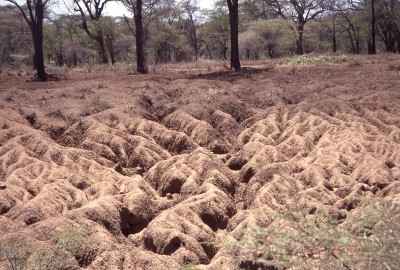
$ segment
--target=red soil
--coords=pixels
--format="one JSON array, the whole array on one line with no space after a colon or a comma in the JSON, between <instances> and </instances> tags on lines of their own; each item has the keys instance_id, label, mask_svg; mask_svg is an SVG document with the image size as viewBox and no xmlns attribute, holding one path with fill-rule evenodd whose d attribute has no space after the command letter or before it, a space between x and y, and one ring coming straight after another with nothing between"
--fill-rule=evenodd
<instances>
[{"instance_id":1,"label":"red soil","mask_svg":"<svg viewBox=\"0 0 400 270\"><path fill-rule=\"evenodd\" d=\"M363 59L360 63L327 64L289 67L256 66L238 73L227 71L169 71L146 75L120 75L107 71L70 71L66 80L42 83L27 83L28 76L2 76L0 83L0 182L7 185L0 192L0 241L16 235L40 242L52 243L57 232L69 226L89 228L98 244L93 257L85 263L86 269L178 269L183 262L191 261L201 264L201 269L231 269L238 263L221 248L209 247L208 242L225 241L223 232L239 231L254 226L268 226L261 212L267 209L277 210L299 203L306 208L311 208L323 201L335 211L348 213L358 206L353 196L376 197L398 196L400 182L400 71L392 67L400 64L400 58L391 56ZM69 269L80 269L78 262L71 260Z\"/></svg>"}]
</instances>

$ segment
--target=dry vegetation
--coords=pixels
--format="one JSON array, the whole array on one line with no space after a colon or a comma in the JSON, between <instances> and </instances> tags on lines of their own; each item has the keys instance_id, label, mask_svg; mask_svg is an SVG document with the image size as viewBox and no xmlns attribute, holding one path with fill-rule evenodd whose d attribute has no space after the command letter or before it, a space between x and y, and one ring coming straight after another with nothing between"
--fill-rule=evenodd
<instances>
[{"instance_id":1,"label":"dry vegetation","mask_svg":"<svg viewBox=\"0 0 400 270\"><path fill-rule=\"evenodd\" d=\"M297 224L326 224L311 228L317 233L339 220L341 224L354 224L362 221L361 209L368 209L368 201L386 198L398 209L400 180L400 127L399 56L385 55L332 63L328 61L283 65L273 62L244 63L245 68L240 72L227 71L223 64L215 62L181 65L150 66L151 75L136 75L128 65L109 68L94 66L71 70L55 70L51 72L65 75L68 79L43 83L28 82L30 77L24 70L1 73L0 87L0 269L30 269L35 265L36 269L249 269L272 269L265 265L308 267L327 269L311 259L316 251L309 252L300 265L289 254L280 257L264 249L266 245L284 244L291 237L304 245L294 245L304 253L304 248L328 251L318 245L333 247L337 244L327 241L337 236L329 234L319 242L307 243L311 239L296 232ZM243 246L258 228L267 232L276 230L288 232L252 246ZM367 269L384 269L385 265L378 259ZM343 225L342 236L360 235ZM21 268L10 267L10 262L20 257ZM305 214L303 223L295 213ZM382 240L397 241L382 234ZM390 228L380 224L382 233ZM62 265L54 258L62 258ZM279 247L286 252L288 246Z\"/></svg>"}]
</instances>

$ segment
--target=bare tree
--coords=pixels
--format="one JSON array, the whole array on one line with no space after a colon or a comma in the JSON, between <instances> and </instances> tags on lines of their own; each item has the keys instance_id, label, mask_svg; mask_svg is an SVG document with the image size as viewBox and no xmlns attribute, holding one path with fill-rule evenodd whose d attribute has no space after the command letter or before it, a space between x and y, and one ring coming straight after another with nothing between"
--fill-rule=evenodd
<instances>
[{"instance_id":1,"label":"bare tree","mask_svg":"<svg viewBox=\"0 0 400 270\"><path fill-rule=\"evenodd\" d=\"M371 44L369 49L369 53L372 54L376 54L376 23L375 4L375 0L371 0Z\"/></svg>"},{"instance_id":2,"label":"bare tree","mask_svg":"<svg viewBox=\"0 0 400 270\"><path fill-rule=\"evenodd\" d=\"M15 11L21 15L24 19L30 28L34 47L34 67L37 72L37 78L41 81L46 81L48 76L45 71L44 59L43 46L43 23L45 10L49 4L49 0L28 0L22 5L18 4L16 0L5 0L12 4L16 8Z\"/></svg>"},{"instance_id":3,"label":"bare tree","mask_svg":"<svg viewBox=\"0 0 400 270\"><path fill-rule=\"evenodd\" d=\"M386 0L388 1L380 1L376 11L377 27L377 33L381 40L383 41L387 52L396 52L400 53L400 1L392 1Z\"/></svg>"},{"instance_id":4,"label":"bare tree","mask_svg":"<svg viewBox=\"0 0 400 270\"><path fill-rule=\"evenodd\" d=\"M245 0L243 4L242 3L243 9L245 14L250 17L251 20L255 20L259 19L268 20L276 17L280 14L277 14L276 3L274 0Z\"/></svg>"},{"instance_id":5,"label":"bare tree","mask_svg":"<svg viewBox=\"0 0 400 270\"><path fill-rule=\"evenodd\" d=\"M123 3L128 10L133 13L135 24L135 31L132 30L132 32L135 36L136 44L136 53L137 67L137 71L142 74L147 74L148 70L145 59L144 43L143 28L143 0L122 0ZM129 22L125 16L125 20L128 22L128 26L130 27Z\"/></svg>"},{"instance_id":6,"label":"bare tree","mask_svg":"<svg viewBox=\"0 0 400 270\"><path fill-rule=\"evenodd\" d=\"M330 0L262 0L267 2L270 7L267 11L269 16L274 16L274 14L293 21L297 25L295 30L297 35L296 38L296 48L295 52L300 55L304 53L303 38L305 25L310 21L315 19L319 16L323 14L331 5Z\"/></svg>"},{"instance_id":7,"label":"bare tree","mask_svg":"<svg viewBox=\"0 0 400 270\"><path fill-rule=\"evenodd\" d=\"M239 7L238 0L227 0L227 1L229 12L230 31L231 35L231 68L235 69L236 71L240 71L241 69L240 59L239 48L238 35L239 37L239 13L238 11Z\"/></svg>"},{"instance_id":8,"label":"bare tree","mask_svg":"<svg viewBox=\"0 0 400 270\"><path fill-rule=\"evenodd\" d=\"M16 13L12 11L12 7L10 11L10 6L2 6L0 9L0 65L5 61L11 60L10 54L15 54L19 50L26 49L27 45L31 39L30 35L30 30L23 17Z\"/></svg>"},{"instance_id":9,"label":"bare tree","mask_svg":"<svg viewBox=\"0 0 400 270\"><path fill-rule=\"evenodd\" d=\"M355 54L359 54L360 52L361 27L357 21L357 16L360 16L359 12L363 10L365 4L363 0L336 0L334 4L333 10L339 14L340 20L338 20L338 24L343 31L343 32L347 33L350 43L351 48L351 52Z\"/></svg>"},{"instance_id":10,"label":"bare tree","mask_svg":"<svg viewBox=\"0 0 400 270\"><path fill-rule=\"evenodd\" d=\"M336 54L338 45L337 47L338 24L337 19L338 21L338 14L337 12L333 12L327 16L323 16L325 17L320 20L321 25L327 30L329 37L331 41L332 47L332 52Z\"/></svg>"},{"instance_id":11,"label":"bare tree","mask_svg":"<svg viewBox=\"0 0 400 270\"><path fill-rule=\"evenodd\" d=\"M89 37L97 42L99 46L100 57L103 64L108 64L108 60L105 41L103 33L100 24L100 19L102 18L102 14L106 4L114 0L73 0L76 6L75 11L79 12L82 22L82 26L83 30L87 33ZM97 26L93 29L90 29L88 23L88 19L93 23Z\"/></svg>"},{"instance_id":12,"label":"bare tree","mask_svg":"<svg viewBox=\"0 0 400 270\"><path fill-rule=\"evenodd\" d=\"M225 3L217 5L213 10L208 10L204 12L205 16L209 18L203 23L199 32L199 38L204 45L209 58L213 60L213 51L217 52L216 58L217 57L225 60L229 57L227 55L230 36L229 25L229 15L225 7Z\"/></svg>"},{"instance_id":13,"label":"bare tree","mask_svg":"<svg viewBox=\"0 0 400 270\"><path fill-rule=\"evenodd\" d=\"M64 63L70 66L78 66L78 54L82 54L84 47L81 43L80 39L80 33L77 31L81 29L79 23L80 19L80 15L65 15L60 15L56 18L52 20L53 24L56 24L56 27L60 29L63 34L65 40L63 42L63 47L62 49L64 54Z\"/></svg>"},{"instance_id":14,"label":"bare tree","mask_svg":"<svg viewBox=\"0 0 400 270\"><path fill-rule=\"evenodd\" d=\"M198 36L199 20L198 16L199 12L199 8L196 1L188 0L186 0L181 3L184 18L182 20L183 24L182 25L183 30L187 33L188 39L190 44L193 49L196 62L198 59L199 51L200 49L201 41Z\"/></svg>"}]
</instances>

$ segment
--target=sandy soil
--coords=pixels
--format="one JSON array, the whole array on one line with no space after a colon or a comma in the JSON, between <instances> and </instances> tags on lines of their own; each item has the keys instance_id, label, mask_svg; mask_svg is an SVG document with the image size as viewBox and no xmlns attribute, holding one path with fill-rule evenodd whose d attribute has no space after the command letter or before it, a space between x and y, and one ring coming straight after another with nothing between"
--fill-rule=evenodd
<instances>
[{"instance_id":1,"label":"sandy soil","mask_svg":"<svg viewBox=\"0 0 400 270\"><path fill-rule=\"evenodd\" d=\"M67 80L43 83L25 82L30 76L2 76L0 82L0 185L0 238L17 236L51 244L57 232L71 226L89 228L98 242L94 254L81 266L73 259L68 269L178 269L183 262L191 261L201 264L202 269L232 269L239 264L221 248L210 247L207 242L223 242L225 233L268 224L261 213L267 209L277 210L297 204L310 209L322 201L335 212L346 213L358 207L355 195L369 197L398 196L400 183L400 70L400 56L379 56L352 63L305 66L283 66L261 65L247 68L239 73L220 70L165 70L149 75L129 75L100 69L68 71Z\"/></svg>"}]
</instances>

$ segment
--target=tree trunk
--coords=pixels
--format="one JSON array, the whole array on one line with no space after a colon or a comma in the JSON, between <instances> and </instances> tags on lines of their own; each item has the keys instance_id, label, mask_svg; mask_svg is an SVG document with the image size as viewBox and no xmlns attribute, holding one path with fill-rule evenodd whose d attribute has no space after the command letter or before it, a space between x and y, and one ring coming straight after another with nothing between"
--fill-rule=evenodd
<instances>
[{"instance_id":1,"label":"tree trunk","mask_svg":"<svg viewBox=\"0 0 400 270\"><path fill-rule=\"evenodd\" d=\"M356 49L353 39L352 35L349 31L349 35L351 47L351 52L354 54L356 54Z\"/></svg>"},{"instance_id":2,"label":"tree trunk","mask_svg":"<svg viewBox=\"0 0 400 270\"><path fill-rule=\"evenodd\" d=\"M64 64L64 58L62 53L58 53L56 54L57 62L57 66L62 67Z\"/></svg>"},{"instance_id":3,"label":"tree trunk","mask_svg":"<svg viewBox=\"0 0 400 270\"><path fill-rule=\"evenodd\" d=\"M209 56L209 59L212 60L213 59L212 56L211 51L208 45L209 44L204 45L206 46L206 49Z\"/></svg>"},{"instance_id":4,"label":"tree trunk","mask_svg":"<svg viewBox=\"0 0 400 270\"><path fill-rule=\"evenodd\" d=\"M304 53L303 40L304 24L300 21L298 26L297 27L297 33L298 35L296 41L296 49L295 53L298 55L303 55Z\"/></svg>"},{"instance_id":5,"label":"tree trunk","mask_svg":"<svg viewBox=\"0 0 400 270\"><path fill-rule=\"evenodd\" d=\"M106 47L103 35L101 32L98 32L96 38L97 43L98 41L99 47L100 59L102 64L108 64L108 59L107 54Z\"/></svg>"},{"instance_id":6,"label":"tree trunk","mask_svg":"<svg viewBox=\"0 0 400 270\"><path fill-rule=\"evenodd\" d=\"M42 0L38 0L35 6L36 18L36 23L32 25L34 34L33 41L34 41L35 59L37 74L39 80L42 81L47 81L47 75L45 71L44 59L43 46L43 24L44 12L44 8Z\"/></svg>"},{"instance_id":7,"label":"tree trunk","mask_svg":"<svg viewBox=\"0 0 400 270\"><path fill-rule=\"evenodd\" d=\"M375 7L375 0L371 0L371 17L372 15L371 24L371 47L370 54L376 54L376 30Z\"/></svg>"},{"instance_id":8,"label":"tree trunk","mask_svg":"<svg viewBox=\"0 0 400 270\"><path fill-rule=\"evenodd\" d=\"M78 63L77 55L76 52L73 52L73 63L74 67L76 67Z\"/></svg>"},{"instance_id":9,"label":"tree trunk","mask_svg":"<svg viewBox=\"0 0 400 270\"><path fill-rule=\"evenodd\" d=\"M260 56L259 58L259 51L257 48L254 52L254 56L255 60L259 60Z\"/></svg>"},{"instance_id":10,"label":"tree trunk","mask_svg":"<svg viewBox=\"0 0 400 270\"><path fill-rule=\"evenodd\" d=\"M356 37L355 44L355 52L356 54L360 54L360 42L359 37Z\"/></svg>"},{"instance_id":11,"label":"tree trunk","mask_svg":"<svg viewBox=\"0 0 400 270\"><path fill-rule=\"evenodd\" d=\"M333 53L336 53L337 51L337 37L336 20L336 13L333 18L333 22L332 29L328 31L330 31L330 32L332 43L332 49Z\"/></svg>"},{"instance_id":12,"label":"tree trunk","mask_svg":"<svg viewBox=\"0 0 400 270\"><path fill-rule=\"evenodd\" d=\"M228 47L227 46L223 46L222 49L221 53L221 57L225 60L227 60L228 56L227 58Z\"/></svg>"},{"instance_id":13,"label":"tree trunk","mask_svg":"<svg viewBox=\"0 0 400 270\"><path fill-rule=\"evenodd\" d=\"M240 71L241 69L240 61L239 48L238 35L239 35L238 4L238 0L227 0L229 12L229 18L231 37L231 68L235 69L236 71Z\"/></svg>"},{"instance_id":14,"label":"tree trunk","mask_svg":"<svg viewBox=\"0 0 400 270\"><path fill-rule=\"evenodd\" d=\"M268 48L267 51L268 55L272 60L274 56L273 53L273 49L272 48Z\"/></svg>"},{"instance_id":15,"label":"tree trunk","mask_svg":"<svg viewBox=\"0 0 400 270\"><path fill-rule=\"evenodd\" d=\"M197 63L198 59L198 53L199 55L198 51L198 47L196 45L194 48L195 60Z\"/></svg>"},{"instance_id":16,"label":"tree trunk","mask_svg":"<svg viewBox=\"0 0 400 270\"><path fill-rule=\"evenodd\" d=\"M395 53L396 51L396 41L392 34L390 30L388 30L384 35L383 41L384 41L386 47L386 51Z\"/></svg>"},{"instance_id":17,"label":"tree trunk","mask_svg":"<svg viewBox=\"0 0 400 270\"><path fill-rule=\"evenodd\" d=\"M106 45L111 59L111 63L113 66L116 62L115 58L115 54L113 44L113 38L109 36L107 36L106 39Z\"/></svg>"},{"instance_id":18,"label":"tree trunk","mask_svg":"<svg viewBox=\"0 0 400 270\"><path fill-rule=\"evenodd\" d=\"M395 39L397 44L394 46L397 47L397 53L400 53L400 29L396 27L394 31L395 35Z\"/></svg>"},{"instance_id":19,"label":"tree trunk","mask_svg":"<svg viewBox=\"0 0 400 270\"><path fill-rule=\"evenodd\" d=\"M332 49L333 53L336 53L337 51L337 44L336 33L333 33L332 36Z\"/></svg>"},{"instance_id":20,"label":"tree trunk","mask_svg":"<svg viewBox=\"0 0 400 270\"><path fill-rule=\"evenodd\" d=\"M142 11L142 7L143 5L142 0L137 0L137 4L136 9L134 15L135 18L136 44L137 68L138 73L144 74L148 74L148 69L145 62L145 58L143 36L143 30Z\"/></svg>"}]
</instances>

